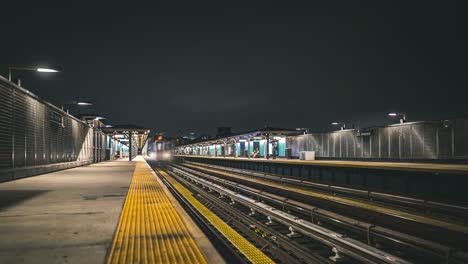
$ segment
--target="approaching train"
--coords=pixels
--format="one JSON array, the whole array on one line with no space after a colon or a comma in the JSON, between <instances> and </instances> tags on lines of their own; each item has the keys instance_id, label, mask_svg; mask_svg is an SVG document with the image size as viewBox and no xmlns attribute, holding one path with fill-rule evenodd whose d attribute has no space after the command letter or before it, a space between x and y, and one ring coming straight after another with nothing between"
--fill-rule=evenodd
<instances>
[{"instance_id":1,"label":"approaching train","mask_svg":"<svg viewBox=\"0 0 468 264\"><path fill-rule=\"evenodd\" d=\"M149 138L147 152L147 154L150 158L158 160L171 160L174 155L175 147L177 142L177 138L171 138L167 137L162 134L156 134L153 138Z\"/></svg>"}]
</instances>

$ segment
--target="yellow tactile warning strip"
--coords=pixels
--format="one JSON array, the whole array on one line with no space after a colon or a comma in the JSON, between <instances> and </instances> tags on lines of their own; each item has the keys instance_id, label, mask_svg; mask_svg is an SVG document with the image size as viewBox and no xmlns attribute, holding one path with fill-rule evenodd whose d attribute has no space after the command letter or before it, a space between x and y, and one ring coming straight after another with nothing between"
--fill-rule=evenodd
<instances>
[{"instance_id":1,"label":"yellow tactile warning strip","mask_svg":"<svg viewBox=\"0 0 468 264\"><path fill-rule=\"evenodd\" d=\"M461 224L450 222L447 220L441 220L425 216L402 211L373 204L355 200L321 193L313 191L276 183L266 180L247 177L222 171L189 164L185 164L185 166L199 169L208 172L212 172L230 177L237 178L246 179L253 182L259 183L276 187L310 196L345 204L371 211L406 219L413 221L431 225L462 233L468 234L468 226Z\"/></svg>"},{"instance_id":2,"label":"yellow tactile warning strip","mask_svg":"<svg viewBox=\"0 0 468 264\"><path fill-rule=\"evenodd\" d=\"M259 249L253 245L246 239L238 233L222 220L195 198L192 193L173 178L166 173L162 170L158 169L158 173L166 179L186 200L208 220L219 232L235 246L240 253L244 255L247 259L253 263L257 263L261 264L265 263L275 263Z\"/></svg>"},{"instance_id":3,"label":"yellow tactile warning strip","mask_svg":"<svg viewBox=\"0 0 468 264\"><path fill-rule=\"evenodd\" d=\"M206 263L205 258L191 236L190 232L178 214L161 186L144 160L138 160L124 206L108 259L108 264L121 263Z\"/></svg>"}]
</instances>

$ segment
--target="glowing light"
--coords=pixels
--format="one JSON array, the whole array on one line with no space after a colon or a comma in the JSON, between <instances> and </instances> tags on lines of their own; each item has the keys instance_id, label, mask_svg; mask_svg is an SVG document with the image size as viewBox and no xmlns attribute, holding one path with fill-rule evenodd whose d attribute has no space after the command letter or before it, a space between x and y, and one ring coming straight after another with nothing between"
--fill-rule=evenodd
<instances>
[{"instance_id":1,"label":"glowing light","mask_svg":"<svg viewBox=\"0 0 468 264\"><path fill-rule=\"evenodd\" d=\"M334 125L338 125L340 123L336 122L333 122L330 124Z\"/></svg>"},{"instance_id":2,"label":"glowing light","mask_svg":"<svg viewBox=\"0 0 468 264\"><path fill-rule=\"evenodd\" d=\"M93 105L93 104L89 102L80 101L75 104L83 106L88 106Z\"/></svg>"},{"instance_id":3,"label":"glowing light","mask_svg":"<svg viewBox=\"0 0 468 264\"><path fill-rule=\"evenodd\" d=\"M167 152L164 152L162 156L164 160L165 159L170 159L171 157L171 153Z\"/></svg>"},{"instance_id":4,"label":"glowing light","mask_svg":"<svg viewBox=\"0 0 468 264\"><path fill-rule=\"evenodd\" d=\"M392 117L398 116L398 113L392 112L387 114L389 115L387 116L394 116Z\"/></svg>"},{"instance_id":5,"label":"glowing light","mask_svg":"<svg viewBox=\"0 0 468 264\"><path fill-rule=\"evenodd\" d=\"M55 69L45 68L37 68L37 72L41 72L52 73L59 72L59 71Z\"/></svg>"}]
</instances>

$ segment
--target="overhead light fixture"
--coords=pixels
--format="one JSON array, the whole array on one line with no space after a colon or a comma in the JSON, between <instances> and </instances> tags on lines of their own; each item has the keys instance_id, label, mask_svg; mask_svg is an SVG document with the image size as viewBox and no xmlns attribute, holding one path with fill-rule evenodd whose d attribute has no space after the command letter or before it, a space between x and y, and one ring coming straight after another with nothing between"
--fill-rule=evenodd
<instances>
[{"instance_id":1,"label":"overhead light fixture","mask_svg":"<svg viewBox=\"0 0 468 264\"><path fill-rule=\"evenodd\" d=\"M331 125L340 126L341 130L344 130L346 128L346 124L343 122L332 122Z\"/></svg>"},{"instance_id":2,"label":"overhead light fixture","mask_svg":"<svg viewBox=\"0 0 468 264\"><path fill-rule=\"evenodd\" d=\"M12 81L12 71L14 70L19 71L17 70L24 71L34 71L44 73L54 73L61 72L62 70L62 68L58 66L56 67L23 67L13 66L9 66L8 69L9 73L8 78L9 81ZM18 81L18 85L21 86L20 83L19 79Z\"/></svg>"},{"instance_id":3,"label":"overhead light fixture","mask_svg":"<svg viewBox=\"0 0 468 264\"><path fill-rule=\"evenodd\" d=\"M80 101L76 102L77 105L84 106L89 106L93 105L93 103L86 101Z\"/></svg>"},{"instance_id":4,"label":"overhead light fixture","mask_svg":"<svg viewBox=\"0 0 468 264\"><path fill-rule=\"evenodd\" d=\"M390 112L386 114L391 117L400 117L400 122L401 124L405 122L406 122L406 115L405 113L397 112Z\"/></svg>"},{"instance_id":5,"label":"overhead light fixture","mask_svg":"<svg viewBox=\"0 0 468 264\"><path fill-rule=\"evenodd\" d=\"M59 72L59 70L47 68L37 68L36 71L39 72L52 73Z\"/></svg>"}]
</instances>

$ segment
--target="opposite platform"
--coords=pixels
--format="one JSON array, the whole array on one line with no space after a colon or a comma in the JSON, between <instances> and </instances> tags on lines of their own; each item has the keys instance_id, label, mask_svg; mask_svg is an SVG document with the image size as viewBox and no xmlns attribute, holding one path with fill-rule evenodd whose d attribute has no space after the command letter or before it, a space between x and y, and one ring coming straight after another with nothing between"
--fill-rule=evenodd
<instances>
[{"instance_id":1,"label":"opposite platform","mask_svg":"<svg viewBox=\"0 0 468 264\"><path fill-rule=\"evenodd\" d=\"M175 157L209 159L257 162L263 162L275 164L303 165L307 166L328 167L357 168L397 171L410 171L417 172L440 173L448 173L466 175L468 174L468 165L464 164L449 164L429 163L401 162L379 161L364 161L342 160L325 160L327 159L313 160L285 159L283 158L274 159L256 158L235 157L225 156L227 157L219 156L185 155L175 155Z\"/></svg>"}]
</instances>

